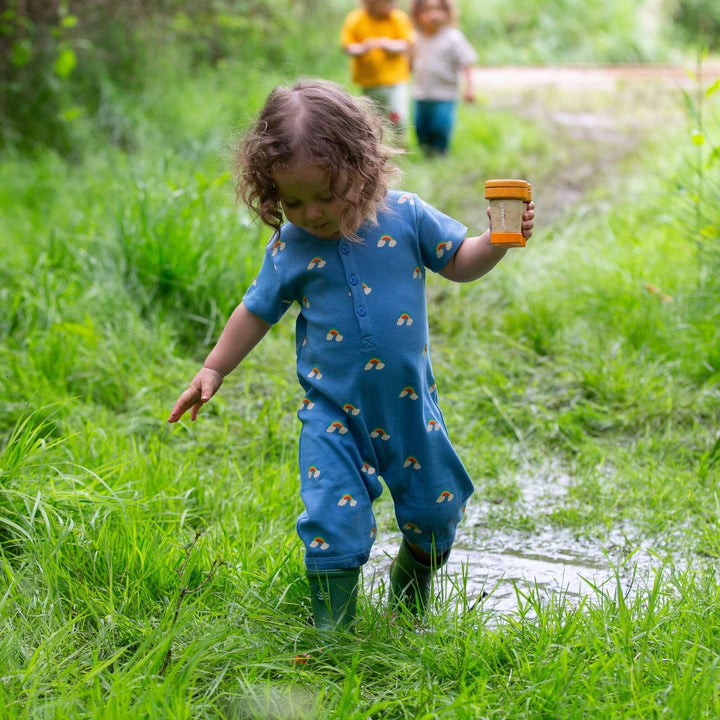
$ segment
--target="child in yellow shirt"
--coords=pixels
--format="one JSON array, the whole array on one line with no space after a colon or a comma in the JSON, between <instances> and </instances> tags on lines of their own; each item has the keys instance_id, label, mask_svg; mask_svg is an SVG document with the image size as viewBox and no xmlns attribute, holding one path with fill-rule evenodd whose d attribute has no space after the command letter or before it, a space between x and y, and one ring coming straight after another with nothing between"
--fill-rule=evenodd
<instances>
[{"instance_id":1,"label":"child in yellow shirt","mask_svg":"<svg viewBox=\"0 0 720 720\"><path fill-rule=\"evenodd\" d=\"M409 56L415 37L412 23L406 13L396 6L396 0L361 0L361 7L349 13L344 22L341 32L341 45L351 59L352 80L386 112L391 122L402 132L407 125L409 100L410 61Z\"/></svg>"}]
</instances>

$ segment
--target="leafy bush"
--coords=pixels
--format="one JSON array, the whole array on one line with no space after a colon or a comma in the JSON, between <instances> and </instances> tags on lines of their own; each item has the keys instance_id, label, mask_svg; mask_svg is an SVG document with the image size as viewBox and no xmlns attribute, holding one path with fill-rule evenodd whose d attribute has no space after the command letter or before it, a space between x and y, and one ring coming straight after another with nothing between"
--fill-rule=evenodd
<instances>
[{"instance_id":1,"label":"leafy bush","mask_svg":"<svg viewBox=\"0 0 720 720\"><path fill-rule=\"evenodd\" d=\"M615 62L637 62L658 60L667 50L661 37L665 10L659 5L648 10L645 3L638 0L586 0L580 3L569 0L557 0L553 3L538 3L533 0L517 0L511 3L495 0L478 3L473 0L459 0L462 26L479 51L481 62L491 65L502 64L610 63ZM652 15L652 22L648 22L648 15Z\"/></svg>"},{"instance_id":2,"label":"leafy bush","mask_svg":"<svg viewBox=\"0 0 720 720\"><path fill-rule=\"evenodd\" d=\"M675 0L672 15L673 21L687 42L694 44L700 41L707 43L710 49L715 51L720 49L720 4L715 0Z\"/></svg>"}]
</instances>

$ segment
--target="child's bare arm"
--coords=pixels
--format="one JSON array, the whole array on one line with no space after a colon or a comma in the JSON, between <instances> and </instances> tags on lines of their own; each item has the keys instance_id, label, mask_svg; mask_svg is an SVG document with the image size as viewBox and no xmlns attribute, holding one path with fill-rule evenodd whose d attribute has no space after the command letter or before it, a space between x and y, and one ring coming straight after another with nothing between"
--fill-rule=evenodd
<instances>
[{"instance_id":1,"label":"child's bare arm","mask_svg":"<svg viewBox=\"0 0 720 720\"><path fill-rule=\"evenodd\" d=\"M241 303L231 315L217 343L206 359L203 366L177 401L168 419L172 423L180 419L185 412L191 409L191 420L195 420L200 409L219 389L225 376L235 369L265 335L272 326L253 314Z\"/></svg>"},{"instance_id":2,"label":"child's bare arm","mask_svg":"<svg viewBox=\"0 0 720 720\"><path fill-rule=\"evenodd\" d=\"M474 102L475 98L473 83L473 66L464 66L463 71L464 84L463 97L464 101L470 103Z\"/></svg>"},{"instance_id":3,"label":"child's bare arm","mask_svg":"<svg viewBox=\"0 0 720 720\"><path fill-rule=\"evenodd\" d=\"M490 241L490 230L486 230L481 236L466 237L460 247L440 273L443 277L458 282L467 282L475 280L490 271L506 254L507 249L501 246L492 245ZM531 237L534 224L534 203L530 202L523 216L522 233L526 239Z\"/></svg>"},{"instance_id":4,"label":"child's bare arm","mask_svg":"<svg viewBox=\"0 0 720 720\"><path fill-rule=\"evenodd\" d=\"M412 48L412 43L408 40L399 38L395 39L387 37L383 37L381 38L377 38L377 46L391 54L409 54Z\"/></svg>"},{"instance_id":5,"label":"child's bare arm","mask_svg":"<svg viewBox=\"0 0 720 720\"><path fill-rule=\"evenodd\" d=\"M367 42L354 42L356 43L351 43L344 46L343 47L344 52L351 56L358 56L363 54L369 51L375 45L372 45Z\"/></svg>"},{"instance_id":6,"label":"child's bare arm","mask_svg":"<svg viewBox=\"0 0 720 720\"><path fill-rule=\"evenodd\" d=\"M391 54L400 54L409 53L411 48L411 43L403 39L394 39L387 37L374 37L366 39L364 42L359 42L347 44L343 48L348 55L357 56L364 54L374 49L378 48L382 49Z\"/></svg>"}]
</instances>

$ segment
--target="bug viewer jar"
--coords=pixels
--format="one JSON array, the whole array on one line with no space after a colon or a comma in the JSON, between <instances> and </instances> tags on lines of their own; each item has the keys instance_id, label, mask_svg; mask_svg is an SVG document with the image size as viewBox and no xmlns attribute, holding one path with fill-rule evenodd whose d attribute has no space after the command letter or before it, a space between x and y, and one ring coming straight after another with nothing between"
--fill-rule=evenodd
<instances>
[{"instance_id":1,"label":"bug viewer jar","mask_svg":"<svg viewBox=\"0 0 720 720\"><path fill-rule=\"evenodd\" d=\"M532 200L532 192L530 183L520 179L496 179L485 181L485 198L490 201L491 243L508 247L525 247L526 241L522 234L522 216L526 208L526 204Z\"/></svg>"}]
</instances>

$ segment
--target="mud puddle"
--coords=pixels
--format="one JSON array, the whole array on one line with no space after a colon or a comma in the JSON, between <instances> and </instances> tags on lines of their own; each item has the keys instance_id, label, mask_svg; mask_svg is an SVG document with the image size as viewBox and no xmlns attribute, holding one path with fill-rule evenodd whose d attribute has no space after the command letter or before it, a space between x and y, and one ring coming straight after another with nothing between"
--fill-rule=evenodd
<instances>
[{"instance_id":1,"label":"mud puddle","mask_svg":"<svg viewBox=\"0 0 720 720\"><path fill-rule=\"evenodd\" d=\"M571 477L550 469L542 473L516 478L519 494L512 511L531 514L538 521L532 531L487 527L487 518L497 513L492 503L475 497L471 499L465 518L459 527L455 546L440 579L437 590L442 600L461 603L467 609L480 603L483 610L498 618L517 613L530 596L545 603L561 601L576 605L583 599L598 603L603 596L616 598L619 590L628 602L638 593L652 586L659 572L684 569L687 564L681 541L671 550L672 539L648 537L630 523L615 526L601 537L591 537L572 529L554 526L541 520L561 505L571 483ZM391 518L392 511L386 498L378 514L382 528L364 571L365 593L385 595L388 575L400 538Z\"/></svg>"}]
</instances>

